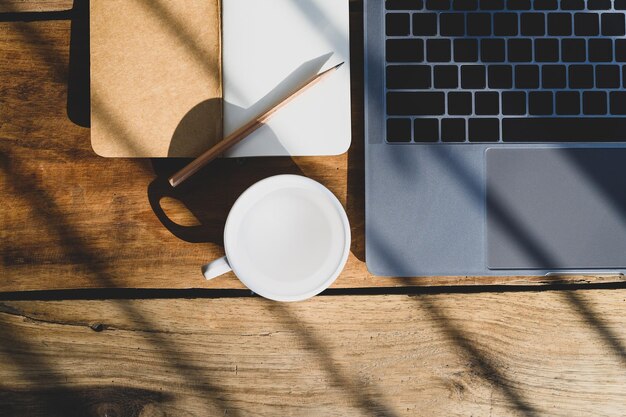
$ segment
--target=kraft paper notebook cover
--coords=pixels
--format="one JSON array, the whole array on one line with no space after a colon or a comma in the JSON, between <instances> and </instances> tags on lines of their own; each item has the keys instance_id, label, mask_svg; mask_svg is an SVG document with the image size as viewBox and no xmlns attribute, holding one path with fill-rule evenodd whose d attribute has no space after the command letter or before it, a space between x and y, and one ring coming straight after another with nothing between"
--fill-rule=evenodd
<instances>
[{"instance_id":1,"label":"kraft paper notebook cover","mask_svg":"<svg viewBox=\"0 0 626 417\"><path fill-rule=\"evenodd\" d=\"M195 157L222 138L222 101L220 0L90 0L91 93L91 140L94 151L102 157Z\"/></svg>"}]
</instances>

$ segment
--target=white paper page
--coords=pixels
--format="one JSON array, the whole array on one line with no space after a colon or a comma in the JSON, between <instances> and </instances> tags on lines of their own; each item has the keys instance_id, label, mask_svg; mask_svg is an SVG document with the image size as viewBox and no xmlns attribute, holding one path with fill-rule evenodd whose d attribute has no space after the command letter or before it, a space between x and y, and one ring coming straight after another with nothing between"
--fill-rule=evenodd
<instances>
[{"instance_id":1,"label":"white paper page","mask_svg":"<svg viewBox=\"0 0 626 417\"><path fill-rule=\"evenodd\" d=\"M332 155L344 153L350 145L351 135L349 41L349 17L348 0L222 0L224 133L227 135L279 101L314 75L341 62L346 62L338 71L310 89L281 110L267 123L227 153L228 157L283 155Z\"/></svg>"}]
</instances>

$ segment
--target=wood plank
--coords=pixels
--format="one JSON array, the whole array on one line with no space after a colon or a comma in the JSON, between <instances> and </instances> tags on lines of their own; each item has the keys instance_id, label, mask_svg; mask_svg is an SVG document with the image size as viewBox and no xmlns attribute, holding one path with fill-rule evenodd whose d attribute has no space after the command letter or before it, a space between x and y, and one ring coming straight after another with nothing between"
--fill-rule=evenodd
<instances>
[{"instance_id":1,"label":"wood plank","mask_svg":"<svg viewBox=\"0 0 626 417\"><path fill-rule=\"evenodd\" d=\"M0 291L21 291L51 289L120 287L141 288L242 288L241 284L231 273L207 283L202 278L199 267L204 262L223 255L222 232L227 213L233 202L248 186L267 176L286 173L306 175L329 187L346 207L352 227L352 251L344 272L334 284L335 288L451 285L532 284L541 285L555 281L580 283L622 281L625 277L432 277L403 279L374 277L368 273L364 261L364 176L362 66L362 14L358 6L351 12L353 143L348 153L336 157L268 158L217 161L182 187L172 190L165 179L186 163L182 160L108 159L97 157L90 148L89 124L88 30L85 2L77 0L72 21L60 20L21 22L0 22L0 119L0 256ZM124 133L127 128L118 123L119 108L93 115L106 119L112 128Z\"/></svg>"},{"instance_id":2,"label":"wood plank","mask_svg":"<svg viewBox=\"0 0 626 417\"><path fill-rule=\"evenodd\" d=\"M50 12L68 10L73 7L73 0L2 0L0 3L0 13L12 13L35 12Z\"/></svg>"},{"instance_id":3,"label":"wood plank","mask_svg":"<svg viewBox=\"0 0 626 417\"><path fill-rule=\"evenodd\" d=\"M379 415L392 416L567 416L576 415L617 416L626 414L626 318L624 314L626 291L596 291L457 294L408 296L318 297L305 303L279 304L256 298L170 300L46 301L5 301L0 304L0 407L4 416L80 415L155 416L223 415L236 416L316 415L323 416Z\"/></svg>"}]
</instances>

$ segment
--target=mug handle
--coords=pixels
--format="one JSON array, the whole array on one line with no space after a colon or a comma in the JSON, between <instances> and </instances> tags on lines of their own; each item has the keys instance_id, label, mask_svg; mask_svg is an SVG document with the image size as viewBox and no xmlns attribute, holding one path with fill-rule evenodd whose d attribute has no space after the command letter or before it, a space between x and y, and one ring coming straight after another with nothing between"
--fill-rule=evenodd
<instances>
[{"instance_id":1,"label":"mug handle","mask_svg":"<svg viewBox=\"0 0 626 417\"><path fill-rule=\"evenodd\" d=\"M226 256L224 256L202 266L201 270L204 276L208 281L219 276L232 270Z\"/></svg>"}]
</instances>

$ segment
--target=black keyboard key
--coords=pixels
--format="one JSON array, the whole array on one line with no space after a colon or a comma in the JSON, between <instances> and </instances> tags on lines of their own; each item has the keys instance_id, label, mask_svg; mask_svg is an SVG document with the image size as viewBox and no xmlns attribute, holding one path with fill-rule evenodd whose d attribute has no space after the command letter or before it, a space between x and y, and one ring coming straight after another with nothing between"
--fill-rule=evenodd
<instances>
[{"instance_id":1,"label":"black keyboard key","mask_svg":"<svg viewBox=\"0 0 626 417\"><path fill-rule=\"evenodd\" d=\"M387 114L391 116L416 115L442 115L445 111L445 98L443 92L387 92Z\"/></svg>"},{"instance_id":2,"label":"black keyboard key","mask_svg":"<svg viewBox=\"0 0 626 417\"><path fill-rule=\"evenodd\" d=\"M595 69L596 71L596 88L619 88L621 83L620 82L620 70L619 66L615 65L597 65Z\"/></svg>"},{"instance_id":3,"label":"black keyboard key","mask_svg":"<svg viewBox=\"0 0 626 417\"><path fill-rule=\"evenodd\" d=\"M434 86L435 88L444 89L454 89L458 87L458 70L456 65L436 65L433 70Z\"/></svg>"},{"instance_id":4,"label":"black keyboard key","mask_svg":"<svg viewBox=\"0 0 626 417\"><path fill-rule=\"evenodd\" d=\"M559 44L558 39L537 38L539 39L535 39L535 61L540 62L555 62L559 61Z\"/></svg>"},{"instance_id":5,"label":"black keyboard key","mask_svg":"<svg viewBox=\"0 0 626 417\"><path fill-rule=\"evenodd\" d=\"M588 0L587 3L587 8L590 10L607 10L611 9L611 1L609 0Z\"/></svg>"},{"instance_id":6,"label":"black keyboard key","mask_svg":"<svg viewBox=\"0 0 626 417\"><path fill-rule=\"evenodd\" d=\"M614 8L617 10L626 10L626 0L614 0Z\"/></svg>"},{"instance_id":7,"label":"black keyboard key","mask_svg":"<svg viewBox=\"0 0 626 417\"><path fill-rule=\"evenodd\" d=\"M505 44L504 39L492 38L486 39L481 39L481 62L505 62Z\"/></svg>"},{"instance_id":8,"label":"black keyboard key","mask_svg":"<svg viewBox=\"0 0 626 417\"><path fill-rule=\"evenodd\" d=\"M439 139L439 122L437 119L421 118L415 118L413 125L413 140L416 142L437 142Z\"/></svg>"},{"instance_id":9,"label":"black keyboard key","mask_svg":"<svg viewBox=\"0 0 626 417\"><path fill-rule=\"evenodd\" d=\"M582 62L586 61L586 43L584 39L563 39L561 42L561 57L562 61L567 62Z\"/></svg>"},{"instance_id":10,"label":"black keyboard key","mask_svg":"<svg viewBox=\"0 0 626 417\"><path fill-rule=\"evenodd\" d=\"M388 89L427 89L431 87L431 67L427 65L393 65L386 68L386 81Z\"/></svg>"},{"instance_id":11,"label":"black keyboard key","mask_svg":"<svg viewBox=\"0 0 626 417\"><path fill-rule=\"evenodd\" d=\"M562 89L566 87L566 67L563 65L545 65L541 67L542 75L542 88L547 89Z\"/></svg>"},{"instance_id":12,"label":"black keyboard key","mask_svg":"<svg viewBox=\"0 0 626 417\"><path fill-rule=\"evenodd\" d=\"M508 43L508 60L511 62L530 62L532 59L532 39L509 39L507 43Z\"/></svg>"},{"instance_id":13,"label":"black keyboard key","mask_svg":"<svg viewBox=\"0 0 626 417\"><path fill-rule=\"evenodd\" d=\"M450 7L450 0L426 0L426 8L430 10L448 10Z\"/></svg>"},{"instance_id":14,"label":"black keyboard key","mask_svg":"<svg viewBox=\"0 0 626 417\"><path fill-rule=\"evenodd\" d=\"M468 137L470 141L477 142L495 142L499 141L500 133L500 124L498 119L494 118L477 118L468 120L468 129L469 133Z\"/></svg>"},{"instance_id":15,"label":"black keyboard key","mask_svg":"<svg viewBox=\"0 0 626 417\"><path fill-rule=\"evenodd\" d=\"M535 89L539 88L539 67L536 65L519 65L515 67L515 84L516 88L521 89Z\"/></svg>"},{"instance_id":16,"label":"black keyboard key","mask_svg":"<svg viewBox=\"0 0 626 417\"><path fill-rule=\"evenodd\" d=\"M509 65L492 65L488 67L488 84L489 88L496 89L508 89L512 88L512 67Z\"/></svg>"},{"instance_id":17,"label":"black keyboard key","mask_svg":"<svg viewBox=\"0 0 626 417\"><path fill-rule=\"evenodd\" d=\"M527 36L543 36L545 33L545 21L543 13L522 13L520 16L520 30L522 35Z\"/></svg>"},{"instance_id":18,"label":"black keyboard key","mask_svg":"<svg viewBox=\"0 0 626 417\"><path fill-rule=\"evenodd\" d=\"M406 36L410 34L410 15L407 13L387 13L386 16L386 36Z\"/></svg>"},{"instance_id":19,"label":"black keyboard key","mask_svg":"<svg viewBox=\"0 0 626 417\"><path fill-rule=\"evenodd\" d=\"M403 119L395 118L387 119L387 126L386 133L388 142L411 142L411 120L407 118L401 118Z\"/></svg>"},{"instance_id":20,"label":"black keyboard key","mask_svg":"<svg viewBox=\"0 0 626 417\"><path fill-rule=\"evenodd\" d=\"M467 16L467 34L470 36L487 36L491 35L491 15L487 13L468 13Z\"/></svg>"},{"instance_id":21,"label":"black keyboard key","mask_svg":"<svg viewBox=\"0 0 626 417\"><path fill-rule=\"evenodd\" d=\"M413 34L417 36L431 36L437 34L437 14L433 13L414 13L413 16Z\"/></svg>"},{"instance_id":22,"label":"black keyboard key","mask_svg":"<svg viewBox=\"0 0 626 417\"><path fill-rule=\"evenodd\" d=\"M462 65L461 68L461 87L465 89L484 89L486 84L485 69L484 65Z\"/></svg>"},{"instance_id":23,"label":"black keyboard key","mask_svg":"<svg viewBox=\"0 0 626 417\"><path fill-rule=\"evenodd\" d=\"M468 115L472 114L472 94L468 92L448 92L448 115Z\"/></svg>"},{"instance_id":24,"label":"black keyboard key","mask_svg":"<svg viewBox=\"0 0 626 417\"><path fill-rule=\"evenodd\" d=\"M531 4L530 0L508 0L507 3L507 8L511 10L530 10L531 6Z\"/></svg>"},{"instance_id":25,"label":"black keyboard key","mask_svg":"<svg viewBox=\"0 0 626 417\"><path fill-rule=\"evenodd\" d=\"M581 118L544 118L507 118L502 120L503 141L522 142L586 142L590 141L605 142L623 141L626 137L626 118L595 118L591 117Z\"/></svg>"},{"instance_id":26,"label":"black keyboard key","mask_svg":"<svg viewBox=\"0 0 626 417\"><path fill-rule=\"evenodd\" d=\"M454 10L465 11L469 11L476 10L478 7L478 0L453 0L453 4L452 6Z\"/></svg>"},{"instance_id":27,"label":"black keyboard key","mask_svg":"<svg viewBox=\"0 0 626 417\"><path fill-rule=\"evenodd\" d=\"M518 15L515 13L495 13L494 16L494 34L497 36L516 36L518 33Z\"/></svg>"},{"instance_id":28,"label":"black keyboard key","mask_svg":"<svg viewBox=\"0 0 626 417\"><path fill-rule=\"evenodd\" d=\"M428 39L426 45L426 57L428 62L449 62L451 59L451 44L449 39Z\"/></svg>"},{"instance_id":29,"label":"black keyboard key","mask_svg":"<svg viewBox=\"0 0 626 417\"><path fill-rule=\"evenodd\" d=\"M553 112L553 97L552 92L542 91L535 92L529 92L529 101L528 106L530 115L551 115Z\"/></svg>"},{"instance_id":30,"label":"black keyboard key","mask_svg":"<svg viewBox=\"0 0 626 417\"><path fill-rule=\"evenodd\" d=\"M465 132L466 128L464 119L457 119L447 118L441 120L441 138L443 142L464 142L466 136Z\"/></svg>"},{"instance_id":31,"label":"black keyboard key","mask_svg":"<svg viewBox=\"0 0 626 417\"><path fill-rule=\"evenodd\" d=\"M440 31L441 35L446 36L463 36L465 33L465 16L460 13L442 13L440 16Z\"/></svg>"},{"instance_id":32,"label":"black keyboard key","mask_svg":"<svg viewBox=\"0 0 626 417\"><path fill-rule=\"evenodd\" d=\"M556 107L556 115L576 115L580 114L580 97L579 92L573 91L560 91L556 93L555 101Z\"/></svg>"},{"instance_id":33,"label":"black keyboard key","mask_svg":"<svg viewBox=\"0 0 626 417\"><path fill-rule=\"evenodd\" d=\"M613 44L611 39L598 38L600 39L589 39L588 44L588 56L589 61L594 62L609 62L613 61Z\"/></svg>"},{"instance_id":34,"label":"black keyboard key","mask_svg":"<svg viewBox=\"0 0 626 417\"><path fill-rule=\"evenodd\" d=\"M561 5L561 9L564 10L582 10L585 8L585 4L584 0L562 0L560 1Z\"/></svg>"},{"instance_id":35,"label":"black keyboard key","mask_svg":"<svg viewBox=\"0 0 626 417\"><path fill-rule=\"evenodd\" d=\"M478 41L475 39L454 39L454 62L476 62L478 59Z\"/></svg>"},{"instance_id":36,"label":"black keyboard key","mask_svg":"<svg viewBox=\"0 0 626 417\"><path fill-rule=\"evenodd\" d=\"M593 88L594 84L594 70L592 65L570 65L569 68L569 87L573 89L586 89Z\"/></svg>"},{"instance_id":37,"label":"black keyboard key","mask_svg":"<svg viewBox=\"0 0 626 417\"><path fill-rule=\"evenodd\" d=\"M574 13L574 32L576 36L597 36L599 33L599 19L597 14L593 13Z\"/></svg>"},{"instance_id":38,"label":"black keyboard key","mask_svg":"<svg viewBox=\"0 0 626 417\"><path fill-rule=\"evenodd\" d=\"M558 0L535 0L534 3L534 9L537 10L556 10L558 7Z\"/></svg>"},{"instance_id":39,"label":"black keyboard key","mask_svg":"<svg viewBox=\"0 0 626 417\"><path fill-rule=\"evenodd\" d=\"M424 47L423 40L419 39L388 39L386 42L386 58L388 62L419 62L423 61L424 55Z\"/></svg>"},{"instance_id":40,"label":"black keyboard key","mask_svg":"<svg viewBox=\"0 0 626 417\"><path fill-rule=\"evenodd\" d=\"M603 115L607 113L607 97L605 92L601 91L585 91L583 94L583 113L586 115Z\"/></svg>"},{"instance_id":41,"label":"black keyboard key","mask_svg":"<svg viewBox=\"0 0 626 417\"><path fill-rule=\"evenodd\" d=\"M572 32L572 17L570 13L548 13L548 34L551 36L570 36Z\"/></svg>"},{"instance_id":42,"label":"black keyboard key","mask_svg":"<svg viewBox=\"0 0 626 417\"><path fill-rule=\"evenodd\" d=\"M526 93L517 91L513 91L511 92L502 92L502 106L503 114L508 115L526 115Z\"/></svg>"},{"instance_id":43,"label":"black keyboard key","mask_svg":"<svg viewBox=\"0 0 626 417\"><path fill-rule=\"evenodd\" d=\"M615 91L609 93L610 101L610 108L611 114L616 115L626 115L626 92L622 91Z\"/></svg>"},{"instance_id":44,"label":"black keyboard key","mask_svg":"<svg viewBox=\"0 0 626 417\"><path fill-rule=\"evenodd\" d=\"M504 0L480 0L480 9L485 10L503 10L504 8Z\"/></svg>"},{"instance_id":45,"label":"black keyboard key","mask_svg":"<svg viewBox=\"0 0 626 417\"><path fill-rule=\"evenodd\" d=\"M602 35L609 36L624 36L626 33L625 19L624 14L620 13L603 13L601 17Z\"/></svg>"},{"instance_id":46,"label":"black keyboard key","mask_svg":"<svg viewBox=\"0 0 626 417\"><path fill-rule=\"evenodd\" d=\"M615 60L618 62L626 62L626 39L616 39L615 42Z\"/></svg>"},{"instance_id":47,"label":"black keyboard key","mask_svg":"<svg viewBox=\"0 0 626 417\"><path fill-rule=\"evenodd\" d=\"M386 0L385 5L387 10L418 10L423 8L423 4L422 0Z\"/></svg>"},{"instance_id":48,"label":"black keyboard key","mask_svg":"<svg viewBox=\"0 0 626 417\"><path fill-rule=\"evenodd\" d=\"M475 92L475 113L478 115L499 115L499 96L497 92Z\"/></svg>"}]
</instances>

